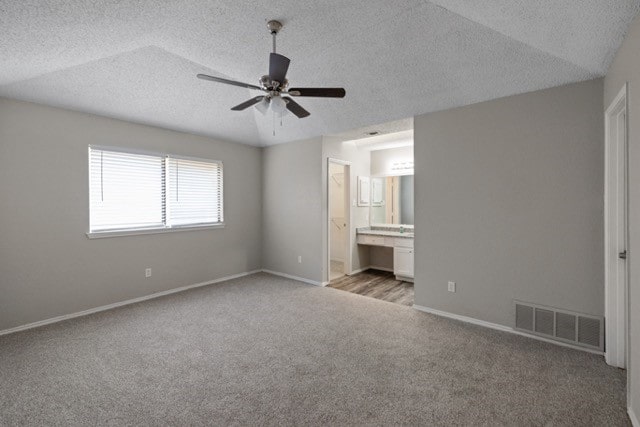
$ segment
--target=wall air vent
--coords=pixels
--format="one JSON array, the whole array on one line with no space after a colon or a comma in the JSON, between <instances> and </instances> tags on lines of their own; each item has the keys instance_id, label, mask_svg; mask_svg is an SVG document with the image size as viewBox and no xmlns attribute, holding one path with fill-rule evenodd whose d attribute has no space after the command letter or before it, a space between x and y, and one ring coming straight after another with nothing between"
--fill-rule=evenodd
<instances>
[{"instance_id":1,"label":"wall air vent","mask_svg":"<svg viewBox=\"0 0 640 427\"><path fill-rule=\"evenodd\" d=\"M578 317L578 342L582 344L597 347L599 347L600 341L601 329L601 322L597 319L585 317Z\"/></svg>"},{"instance_id":2,"label":"wall air vent","mask_svg":"<svg viewBox=\"0 0 640 427\"><path fill-rule=\"evenodd\" d=\"M554 312L550 310L535 308L535 332L546 335L554 336Z\"/></svg>"},{"instance_id":3,"label":"wall air vent","mask_svg":"<svg viewBox=\"0 0 640 427\"><path fill-rule=\"evenodd\" d=\"M563 339L573 341L575 340L576 330L576 326L577 316L571 314L561 313L556 313L556 336Z\"/></svg>"},{"instance_id":4,"label":"wall air vent","mask_svg":"<svg viewBox=\"0 0 640 427\"><path fill-rule=\"evenodd\" d=\"M534 308L526 305L520 304L516 304L516 328L528 331L534 331L533 324L534 316L533 314Z\"/></svg>"},{"instance_id":5,"label":"wall air vent","mask_svg":"<svg viewBox=\"0 0 640 427\"><path fill-rule=\"evenodd\" d=\"M515 307L515 329L527 333L596 350L603 351L604 342L603 317L594 316L520 301L514 301Z\"/></svg>"}]
</instances>

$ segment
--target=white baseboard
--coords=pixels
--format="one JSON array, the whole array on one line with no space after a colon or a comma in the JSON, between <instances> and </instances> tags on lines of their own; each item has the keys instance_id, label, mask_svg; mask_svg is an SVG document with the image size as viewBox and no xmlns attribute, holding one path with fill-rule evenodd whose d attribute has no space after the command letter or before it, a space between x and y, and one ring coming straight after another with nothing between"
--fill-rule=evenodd
<instances>
[{"instance_id":1,"label":"white baseboard","mask_svg":"<svg viewBox=\"0 0 640 427\"><path fill-rule=\"evenodd\" d=\"M367 270L372 269L389 272L393 272L393 269L391 268L376 266L367 266L359 269L353 270L347 275L354 275L363 272Z\"/></svg>"},{"instance_id":2,"label":"white baseboard","mask_svg":"<svg viewBox=\"0 0 640 427\"><path fill-rule=\"evenodd\" d=\"M291 279L299 281L304 283L309 284L316 286L325 286L329 283L327 282L320 282L305 278L284 273L280 272L278 272L266 269L263 269L260 271L270 274Z\"/></svg>"},{"instance_id":3,"label":"white baseboard","mask_svg":"<svg viewBox=\"0 0 640 427\"><path fill-rule=\"evenodd\" d=\"M0 336L38 327L71 319L88 315L99 312L148 300L171 294L180 292L199 287L210 285L261 272L261 270L252 270L254 271L245 272L224 277L205 282L198 283L168 290L155 293L123 301L97 307L82 311L50 318L3 330L0 330Z\"/></svg>"},{"instance_id":4,"label":"white baseboard","mask_svg":"<svg viewBox=\"0 0 640 427\"><path fill-rule=\"evenodd\" d=\"M455 314L414 304L412 308L428 313L456 320L489 328L522 336L557 345L583 351L603 356L603 352L561 342L534 335L531 335L517 330L511 327L485 321L470 317Z\"/></svg>"},{"instance_id":5,"label":"white baseboard","mask_svg":"<svg viewBox=\"0 0 640 427\"><path fill-rule=\"evenodd\" d=\"M640 427L640 423L634 411L631 407L629 407L627 412L628 412L629 417L633 426L634 427Z\"/></svg>"},{"instance_id":6,"label":"white baseboard","mask_svg":"<svg viewBox=\"0 0 640 427\"><path fill-rule=\"evenodd\" d=\"M370 267L369 265L369 269L373 269L388 272L392 272L394 271L393 268L384 267L371 265Z\"/></svg>"}]
</instances>

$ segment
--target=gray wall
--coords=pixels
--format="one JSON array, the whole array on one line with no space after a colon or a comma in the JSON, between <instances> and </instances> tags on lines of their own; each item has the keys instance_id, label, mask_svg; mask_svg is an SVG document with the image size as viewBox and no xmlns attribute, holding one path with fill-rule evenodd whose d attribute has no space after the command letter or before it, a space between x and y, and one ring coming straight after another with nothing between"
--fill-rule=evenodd
<instances>
[{"instance_id":1,"label":"gray wall","mask_svg":"<svg viewBox=\"0 0 640 427\"><path fill-rule=\"evenodd\" d=\"M629 267L630 271L629 288L630 308L629 313L630 331L630 346L629 369L630 381L628 385L630 392L630 405L636 416L640 416L640 349L640 165L640 35L640 17L638 17L631 26L626 38L616 56L605 79L604 90L604 109L606 110L623 86L625 82L629 83L628 111L629 175Z\"/></svg>"},{"instance_id":2,"label":"gray wall","mask_svg":"<svg viewBox=\"0 0 640 427\"><path fill-rule=\"evenodd\" d=\"M596 315L603 315L603 124L602 105L603 83L600 79L415 117L415 229L415 304L508 326L514 323L513 298ZM457 293L447 293L447 281L457 281Z\"/></svg>"},{"instance_id":3,"label":"gray wall","mask_svg":"<svg viewBox=\"0 0 640 427\"><path fill-rule=\"evenodd\" d=\"M263 268L307 279L317 282L321 282L326 269L323 263L327 256L326 249L322 242L323 230L323 217L326 213L323 204L323 188L321 184L322 168L322 138L276 145L263 149L263 173L262 177L263 205ZM297 261L298 255L302 255L302 264Z\"/></svg>"},{"instance_id":4,"label":"gray wall","mask_svg":"<svg viewBox=\"0 0 640 427\"><path fill-rule=\"evenodd\" d=\"M261 268L261 190L261 149L54 108L0 98L0 330L57 316L256 269ZM225 170L225 211L226 227L222 229L190 231L88 240L85 234L88 227L88 144L121 146L223 160ZM152 278L144 278L145 266L154 269Z\"/></svg>"},{"instance_id":5,"label":"gray wall","mask_svg":"<svg viewBox=\"0 0 640 427\"><path fill-rule=\"evenodd\" d=\"M356 243L356 228L369 226L369 207L353 206L353 200L357 198L357 176L370 176L370 152L365 150L359 150L353 142L336 137L323 137L322 152L322 173L320 177L323 191L322 218L323 227L321 236L323 248L323 267L327 265L327 226L328 222L327 211L327 164L328 158L336 159L350 162L350 176L351 220L350 235L351 243L352 271L367 267L369 263L369 253L368 248ZM323 270L323 280L328 281L328 274L326 266Z\"/></svg>"}]
</instances>

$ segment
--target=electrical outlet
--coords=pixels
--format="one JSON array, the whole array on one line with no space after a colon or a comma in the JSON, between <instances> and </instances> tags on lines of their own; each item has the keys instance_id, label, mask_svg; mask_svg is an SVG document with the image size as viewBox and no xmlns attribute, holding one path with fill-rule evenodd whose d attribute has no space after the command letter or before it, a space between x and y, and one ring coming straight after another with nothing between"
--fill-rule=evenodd
<instances>
[{"instance_id":1,"label":"electrical outlet","mask_svg":"<svg viewBox=\"0 0 640 427\"><path fill-rule=\"evenodd\" d=\"M302 263L302 257L300 254L298 257L298 263Z\"/></svg>"},{"instance_id":2,"label":"electrical outlet","mask_svg":"<svg viewBox=\"0 0 640 427\"><path fill-rule=\"evenodd\" d=\"M456 292L456 283L452 281L449 281L448 284L448 291L451 292Z\"/></svg>"},{"instance_id":3,"label":"electrical outlet","mask_svg":"<svg viewBox=\"0 0 640 427\"><path fill-rule=\"evenodd\" d=\"M152 269L150 268L146 268L145 271L145 277L148 278L152 276Z\"/></svg>"}]
</instances>

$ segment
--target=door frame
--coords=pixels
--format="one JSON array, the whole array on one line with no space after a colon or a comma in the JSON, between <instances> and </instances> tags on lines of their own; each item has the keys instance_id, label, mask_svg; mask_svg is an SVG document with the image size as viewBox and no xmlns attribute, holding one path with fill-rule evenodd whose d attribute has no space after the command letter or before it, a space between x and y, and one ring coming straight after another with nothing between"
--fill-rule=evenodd
<instances>
[{"instance_id":1,"label":"door frame","mask_svg":"<svg viewBox=\"0 0 640 427\"><path fill-rule=\"evenodd\" d=\"M345 171L344 182L345 227L346 231L345 247L344 274L349 276L352 271L352 244L351 221L351 206L350 202L351 196L351 162L339 159L328 157L326 166L327 170L326 176L327 212L327 231L326 235L327 247L327 263L326 267L327 275L327 283L331 281L331 198L330 187L331 183L330 166L332 163L342 165Z\"/></svg>"},{"instance_id":2,"label":"door frame","mask_svg":"<svg viewBox=\"0 0 640 427\"><path fill-rule=\"evenodd\" d=\"M607 364L621 368L627 367L629 360L629 323L628 319L629 305L629 255L628 196L628 86L626 83L607 109L605 113L605 134L604 219L605 293L605 359ZM614 197L624 197L623 211L624 217L622 245L618 242L619 227L612 236L613 219L612 214L618 213L617 208L613 205L618 198ZM623 155L623 188L611 189L613 185L618 182L617 172L619 168L613 165L612 153L618 156L620 144L623 144L620 151ZM627 258L620 270L618 252L627 251ZM624 136L620 138L620 126L618 121L621 114L625 115L623 131ZM624 277L623 284L620 283L619 276L621 270Z\"/></svg>"}]
</instances>

